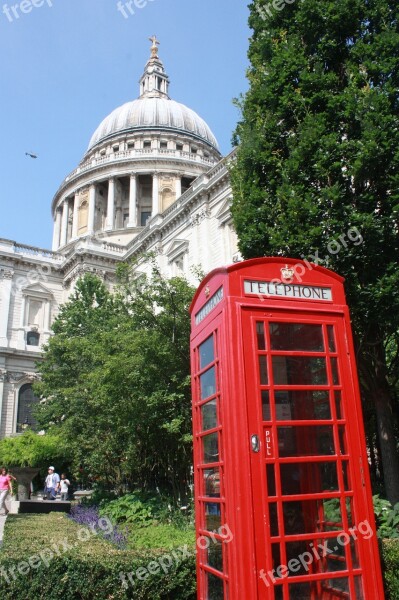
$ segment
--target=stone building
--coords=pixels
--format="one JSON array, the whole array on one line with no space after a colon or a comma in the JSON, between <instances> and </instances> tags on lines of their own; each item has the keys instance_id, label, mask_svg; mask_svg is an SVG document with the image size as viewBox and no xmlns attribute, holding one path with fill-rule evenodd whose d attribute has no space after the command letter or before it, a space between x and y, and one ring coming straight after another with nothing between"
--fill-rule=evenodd
<instances>
[{"instance_id":1,"label":"stone building","mask_svg":"<svg viewBox=\"0 0 399 600\"><path fill-rule=\"evenodd\" d=\"M54 223L52 250L46 250L0 238L0 437L10 436L35 425L31 412L32 403L37 401L32 392L32 383L35 378L35 362L41 357L41 348L51 334L51 324L61 304L67 300L77 279L86 272L93 272L111 285L118 262L136 258L139 272L148 272L149 264L142 255L151 251L165 276L183 274L192 278L191 267L199 267L204 271L239 260L236 236L232 226L230 213L231 193L227 164L231 157L221 157L215 137L204 120L193 111L169 97L169 79L158 53L159 42L153 37L151 54L139 83L139 97L114 110L98 127L91 138L87 151L76 169L65 178L54 196L51 207Z\"/></svg>"}]
</instances>

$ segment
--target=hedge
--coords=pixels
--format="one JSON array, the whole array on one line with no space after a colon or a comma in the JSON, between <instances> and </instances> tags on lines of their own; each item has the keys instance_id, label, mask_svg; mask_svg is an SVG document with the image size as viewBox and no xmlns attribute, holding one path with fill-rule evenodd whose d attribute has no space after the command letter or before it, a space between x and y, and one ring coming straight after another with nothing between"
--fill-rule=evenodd
<instances>
[{"instance_id":1,"label":"hedge","mask_svg":"<svg viewBox=\"0 0 399 600\"><path fill-rule=\"evenodd\" d=\"M60 599L99 600L196 600L195 556L193 548L188 548L190 556L181 549L167 550L119 550L86 528L79 526L64 514L51 513L47 515L10 515L5 523L4 539L0 557L0 598L10 600L41 600L46 597L56 600ZM129 574L131 578L126 577L123 584L121 574Z\"/></svg>"},{"instance_id":2,"label":"hedge","mask_svg":"<svg viewBox=\"0 0 399 600\"><path fill-rule=\"evenodd\" d=\"M384 566L383 570L386 588L389 600L399 600L399 538L393 539L385 539L382 543L382 554Z\"/></svg>"}]
</instances>

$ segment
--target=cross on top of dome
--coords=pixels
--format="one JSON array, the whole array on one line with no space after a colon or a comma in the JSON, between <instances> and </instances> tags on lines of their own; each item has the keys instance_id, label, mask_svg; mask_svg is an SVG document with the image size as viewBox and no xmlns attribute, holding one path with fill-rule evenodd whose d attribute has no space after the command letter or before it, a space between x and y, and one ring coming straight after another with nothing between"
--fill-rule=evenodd
<instances>
[{"instance_id":1,"label":"cross on top of dome","mask_svg":"<svg viewBox=\"0 0 399 600\"><path fill-rule=\"evenodd\" d=\"M155 35L151 37L148 40L152 42L151 51L151 58L158 58L158 47L160 44L160 42L158 41L156 36Z\"/></svg>"}]
</instances>

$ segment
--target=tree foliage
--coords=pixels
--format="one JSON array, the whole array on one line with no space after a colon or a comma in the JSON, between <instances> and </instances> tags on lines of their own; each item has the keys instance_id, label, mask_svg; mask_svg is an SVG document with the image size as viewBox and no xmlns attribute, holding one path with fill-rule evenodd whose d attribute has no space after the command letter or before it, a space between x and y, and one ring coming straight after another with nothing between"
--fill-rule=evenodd
<instances>
[{"instance_id":1,"label":"tree foliage","mask_svg":"<svg viewBox=\"0 0 399 600\"><path fill-rule=\"evenodd\" d=\"M68 460L68 449L61 436L54 434L41 435L30 431L26 431L21 435L14 437L3 438L0 442L0 464L12 467L36 467L43 468L52 463L63 462Z\"/></svg>"},{"instance_id":2,"label":"tree foliage","mask_svg":"<svg viewBox=\"0 0 399 600\"><path fill-rule=\"evenodd\" d=\"M380 445L387 494L393 503L399 501L399 462L394 427L398 412L397 390L399 353L399 51L398 3L392 0L305 0L277 4L277 10L265 0L254 0L250 6L250 25L253 30L250 46L249 91L241 100L242 118L235 132L235 142L239 145L232 175L234 197L233 215L243 255L247 258L266 255L303 257L333 269L346 278L346 290L354 325L364 405L369 422L375 421L379 435L378 441L368 426L370 446ZM361 234L364 243L355 244L348 240L348 232L354 230Z\"/></svg>"},{"instance_id":3,"label":"tree foliage","mask_svg":"<svg viewBox=\"0 0 399 600\"><path fill-rule=\"evenodd\" d=\"M62 432L71 445L76 470L79 465L93 478L109 488L121 490L124 485L145 489L164 488L178 499L187 491L191 459L191 412L189 366L189 335L190 325L188 309L194 290L181 278L166 280L154 269L151 278L133 276L127 264L120 269L121 284L113 294L95 275L87 274L77 283L75 293L63 307L53 325L54 333L44 353L44 360L39 366L41 380L36 386L36 393L47 400L39 406L37 417L43 427Z\"/></svg>"}]
</instances>

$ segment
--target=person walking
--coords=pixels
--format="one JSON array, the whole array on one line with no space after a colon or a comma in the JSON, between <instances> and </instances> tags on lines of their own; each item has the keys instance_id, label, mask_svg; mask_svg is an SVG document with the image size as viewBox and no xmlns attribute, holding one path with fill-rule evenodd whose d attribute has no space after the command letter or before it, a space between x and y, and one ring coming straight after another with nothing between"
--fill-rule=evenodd
<instances>
[{"instance_id":1,"label":"person walking","mask_svg":"<svg viewBox=\"0 0 399 600\"><path fill-rule=\"evenodd\" d=\"M68 497L70 482L66 477L66 476L63 472L61 475L60 485L61 497L61 501L68 501Z\"/></svg>"},{"instance_id":2,"label":"person walking","mask_svg":"<svg viewBox=\"0 0 399 600\"><path fill-rule=\"evenodd\" d=\"M45 480L45 484L44 493L46 498L50 500L55 500L57 491L59 486L60 478L58 474L55 471L54 467L50 466L48 469L48 474Z\"/></svg>"},{"instance_id":3,"label":"person walking","mask_svg":"<svg viewBox=\"0 0 399 600\"><path fill-rule=\"evenodd\" d=\"M12 479L16 479L9 475L6 468L2 466L1 470L0 481L0 510L4 509L4 515L6 516L9 511L6 507L5 502L7 497L9 493L12 493Z\"/></svg>"}]
</instances>

